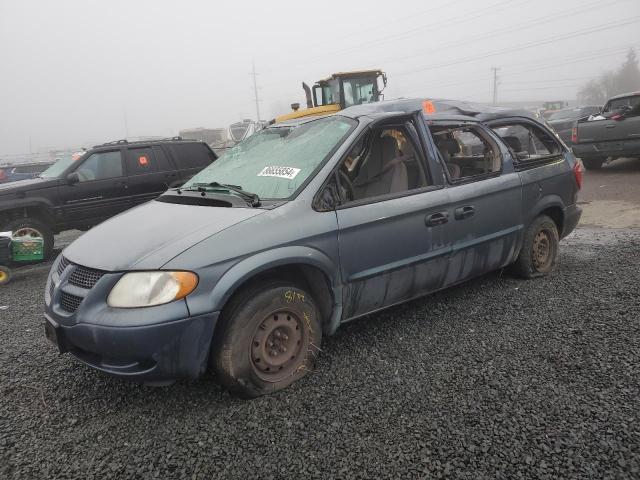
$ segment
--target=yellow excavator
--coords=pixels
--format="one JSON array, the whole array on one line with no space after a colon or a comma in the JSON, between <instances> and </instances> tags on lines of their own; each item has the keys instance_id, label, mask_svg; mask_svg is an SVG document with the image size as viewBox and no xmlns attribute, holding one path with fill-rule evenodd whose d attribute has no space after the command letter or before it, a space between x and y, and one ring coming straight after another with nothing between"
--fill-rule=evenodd
<instances>
[{"instance_id":1,"label":"yellow excavator","mask_svg":"<svg viewBox=\"0 0 640 480\"><path fill-rule=\"evenodd\" d=\"M383 97L382 92L386 86L387 80L385 72L378 70L343 72L335 73L327 78L317 81L311 89L306 83L302 83L306 98L306 109L300 109L300 103L295 103L291 105L293 111L275 118L270 123L278 123L293 119L309 116L330 114L351 106L380 101Z\"/></svg>"}]
</instances>

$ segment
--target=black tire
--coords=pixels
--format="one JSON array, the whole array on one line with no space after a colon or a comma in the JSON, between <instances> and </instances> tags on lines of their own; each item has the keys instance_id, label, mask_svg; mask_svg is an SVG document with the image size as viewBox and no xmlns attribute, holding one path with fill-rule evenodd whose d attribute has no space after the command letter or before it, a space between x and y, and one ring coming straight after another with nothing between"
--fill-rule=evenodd
<instances>
[{"instance_id":1,"label":"black tire","mask_svg":"<svg viewBox=\"0 0 640 480\"><path fill-rule=\"evenodd\" d=\"M601 169L603 164L606 159L602 158L585 158L587 159L582 159L582 161L584 165L587 170L597 170Z\"/></svg>"},{"instance_id":2,"label":"black tire","mask_svg":"<svg viewBox=\"0 0 640 480\"><path fill-rule=\"evenodd\" d=\"M17 232L23 229L30 229L38 233L44 241L44 260L50 259L52 255L54 246L54 236L52 230L47 224L36 218L32 217L25 217L11 220L1 229L3 230Z\"/></svg>"},{"instance_id":3,"label":"black tire","mask_svg":"<svg viewBox=\"0 0 640 480\"><path fill-rule=\"evenodd\" d=\"M253 398L283 389L304 376L313 369L322 341L322 332L318 309L308 292L292 283L279 281L257 286L239 293L223 313L222 324L213 341L210 363L223 387L244 398Z\"/></svg>"},{"instance_id":4,"label":"black tire","mask_svg":"<svg viewBox=\"0 0 640 480\"><path fill-rule=\"evenodd\" d=\"M530 225L525 233L522 248L518 257L512 266L514 273L523 278L533 278L545 275L551 272L556 268L559 245L559 236L557 227L554 221L549 217L545 215L540 215Z\"/></svg>"},{"instance_id":5,"label":"black tire","mask_svg":"<svg viewBox=\"0 0 640 480\"><path fill-rule=\"evenodd\" d=\"M2 286L8 284L11 280L12 276L12 272L9 268L4 266L0 266L0 286Z\"/></svg>"}]
</instances>

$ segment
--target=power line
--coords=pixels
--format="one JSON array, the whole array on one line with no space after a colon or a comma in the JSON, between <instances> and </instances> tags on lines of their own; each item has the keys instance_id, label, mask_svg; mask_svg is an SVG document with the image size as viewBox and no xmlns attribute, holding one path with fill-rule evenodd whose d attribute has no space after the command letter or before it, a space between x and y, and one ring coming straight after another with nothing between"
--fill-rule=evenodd
<instances>
[{"instance_id":1,"label":"power line","mask_svg":"<svg viewBox=\"0 0 640 480\"><path fill-rule=\"evenodd\" d=\"M616 47L598 50L591 52L581 52L567 56L552 57L558 62L552 63L533 64L533 68L509 72L508 69L515 66L532 65L531 62L501 65L503 72L500 77L508 77L532 71L543 70L563 65L578 63L604 57L609 57L614 53L620 53L626 51L628 48L636 46L628 44L622 47ZM445 87L475 84L481 81L491 81L490 77L477 77L475 74L487 71L483 69L467 72L467 80L443 83L429 86L423 86L419 89L403 91L403 95L407 95L419 92L424 93L426 89L433 89ZM552 79L539 82L545 83L557 81ZM562 81L567 81L571 79L558 79ZM589 55L589 53L596 53L596 55ZM581 77L587 79L594 77ZM514 82L507 82L510 84Z\"/></svg>"},{"instance_id":2,"label":"power line","mask_svg":"<svg viewBox=\"0 0 640 480\"><path fill-rule=\"evenodd\" d=\"M339 40L361 34L365 32L382 28L388 28L388 26L394 24L421 16L442 9L443 5L438 5L440 6L430 8L413 13L413 14L393 19L374 25L366 27L362 29L354 30L344 35L334 38ZM450 0L446 2L446 6L449 7L462 2L464 0ZM309 49L320 46L323 46L326 42L320 42L306 46Z\"/></svg>"},{"instance_id":3,"label":"power line","mask_svg":"<svg viewBox=\"0 0 640 480\"><path fill-rule=\"evenodd\" d=\"M426 29L430 28L434 31L439 29L448 28L452 22L458 24L470 21L495 12L496 7L502 7L502 10L523 4L528 3L528 0L522 0L515 2L512 0L502 0L491 5L464 14L451 17L422 25L406 31L371 40L342 49L325 52L321 54L306 58L307 62L330 56L332 57L356 50L360 50L363 47L387 43L402 38L409 37ZM283 62L279 66L286 66L292 62ZM437 10L435 9L429 9L428 11ZM457 3L462 0L456 0Z\"/></svg>"},{"instance_id":4,"label":"power line","mask_svg":"<svg viewBox=\"0 0 640 480\"><path fill-rule=\"evenodd\" d=\"M502 7L503 12L505 8L512 8L522 4L528 3L528 0L521 0L517 1L509 0L502 0L491 5L463 14L425 24L403 32L381 37L342 49L323 53L319 55L309 58L309 60L338 55L360 49L364 47L386 43L400 39L409 37L428 29L432 31L445 28L449 28L452 21L457 25L494 13L498 7Z\"/></svg>"},{"instance_id":5,"label":"power line","mask_svg":"<svg viewBox=\"0 0 640 480\"><path fill-rule=\"evenodd\" d=\"M456 47L468 45L469 43L492 38L514 32L519 32L525 29L536 27L542 24L546 24L550 21L554 21L568 17L575 17L576 14L584 13L592 10L610 6L614 2L602 4L601 0L596 1L586 5L577 12L573 9L563 10L554 14L541 17L514 25L507 28L503 28L461 40L421 50L408 55L389 57L380 61L380 63L385 65L391 62L401 61L423 55L427 53L442 52ZM630 0L621 0L625 2Z\"/></svg>"},{"instance_id":6,"label":"power line","mask_svg":"<svg viewBox=\"0 0 640 480\"><path fill-rule=\"evenodd\" d=\"M596 32L603 31L631 24L636 23L640 20L640 16L636 16L620 22L612 22L601 26L578 30L564 35L560 35L544 40L531 42L514 47L510 47L495 51L482 55L476 55L462 58L456 61L427 66L401 72L395 73L395 75L405 75L422 71L452 66L490 57L522 50L533 47L554 43L558 41L581 36Z\"/></svg>"}]
</instances>

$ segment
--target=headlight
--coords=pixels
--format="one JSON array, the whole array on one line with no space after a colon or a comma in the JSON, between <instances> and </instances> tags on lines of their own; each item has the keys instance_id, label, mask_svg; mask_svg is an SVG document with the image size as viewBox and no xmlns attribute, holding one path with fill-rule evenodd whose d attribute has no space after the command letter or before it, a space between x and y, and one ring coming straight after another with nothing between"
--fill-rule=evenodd
<instances>
[{"instance_id":1,"label":"headlight","mask_svg":"<svg viewBox=\"0 0 640 480\"><path fill-rule=\"evenodd\" d=\"M181 272L160 271L156 272L134 272L125 274L112 289L108 297L107 302L110 307L123 308L149 307L167 303L184 298L194 290L198 283L198 276L191 272Z\"/></svg>"}]
</instances>

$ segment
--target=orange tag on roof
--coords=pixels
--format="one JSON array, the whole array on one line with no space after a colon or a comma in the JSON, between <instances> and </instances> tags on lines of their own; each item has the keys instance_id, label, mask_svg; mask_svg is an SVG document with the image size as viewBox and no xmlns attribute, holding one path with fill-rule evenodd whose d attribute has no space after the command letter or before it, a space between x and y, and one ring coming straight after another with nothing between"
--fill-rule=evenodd
<instances>
[{"instance_id":1,"label":"orange tag on roof","mask_svg":"<svg viewBox=\"0 0 640 480\"><path fill-rule=\"evenodd\" d=\"M143 155L139 157L139 164L142 166L147 166L148 164L148 158L145 156Z\"/></svg>"},{"instance_id":2,"label":"orange tag on roof","mask_svg":"<svg viewBox=\"0 0 640 480\"><path fill-rule=\"evenodd\" d=\"M432 101L428 100L424 100L423 103L423 109L424 113L428 114L432 114L436 112L436 110L434 105Z\"/></svg>"}]
</instances>

